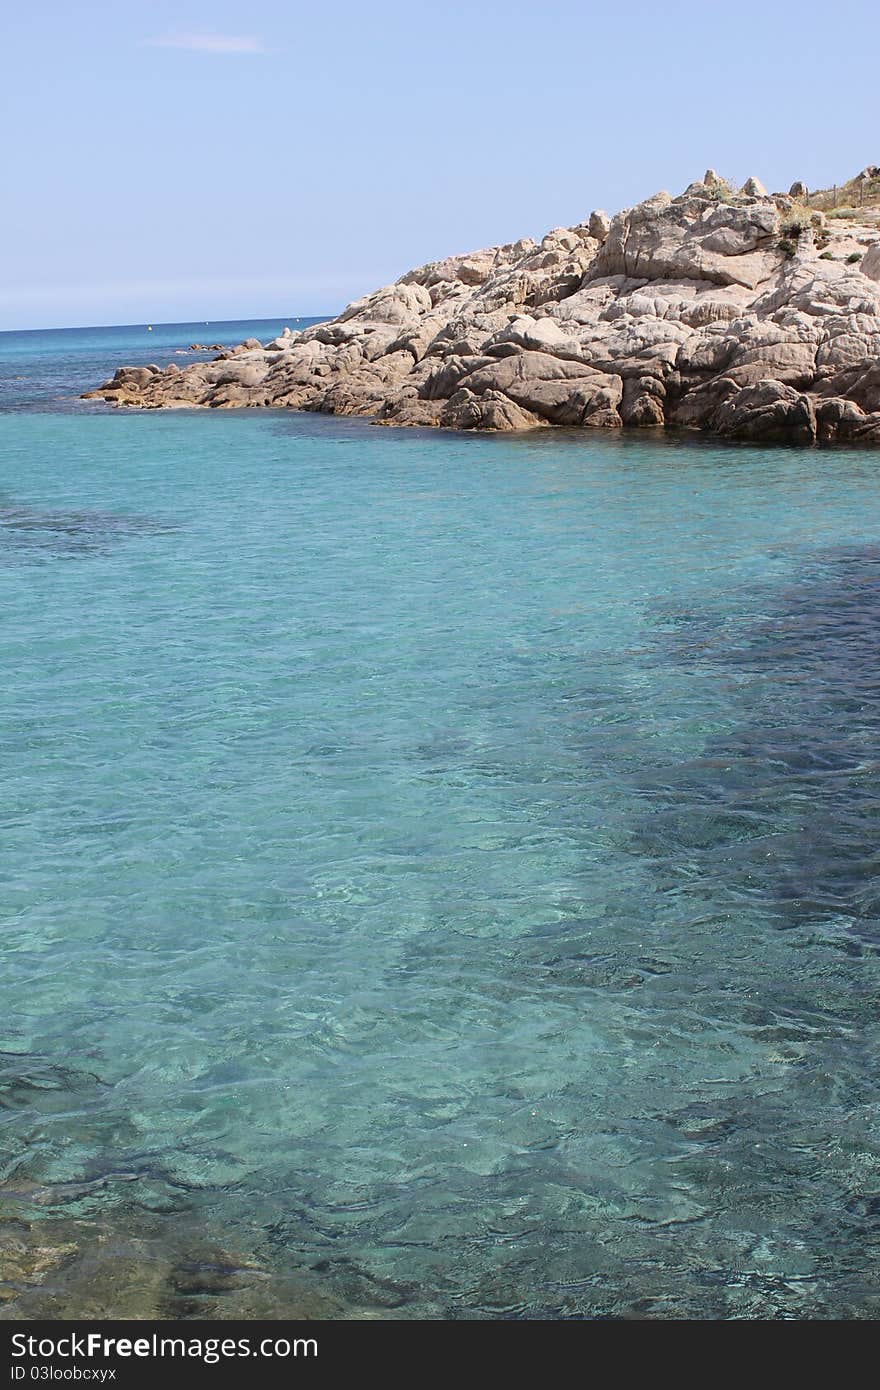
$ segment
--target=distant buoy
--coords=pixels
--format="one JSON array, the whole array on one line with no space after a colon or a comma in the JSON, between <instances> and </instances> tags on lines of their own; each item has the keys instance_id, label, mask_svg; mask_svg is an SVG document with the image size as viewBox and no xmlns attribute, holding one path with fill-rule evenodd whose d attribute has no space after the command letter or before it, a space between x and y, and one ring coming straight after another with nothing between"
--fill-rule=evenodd
<instances>
[{"instance_id":1,"label":"distant buoy","mask_svg":"<svg viewBox=\"0 0 880 1390\"><path fill-rule=\"evenodd\" d=\"M153 331L151 324L150 326L147 326L147 331Z\"/></svg>"}]
</instances>

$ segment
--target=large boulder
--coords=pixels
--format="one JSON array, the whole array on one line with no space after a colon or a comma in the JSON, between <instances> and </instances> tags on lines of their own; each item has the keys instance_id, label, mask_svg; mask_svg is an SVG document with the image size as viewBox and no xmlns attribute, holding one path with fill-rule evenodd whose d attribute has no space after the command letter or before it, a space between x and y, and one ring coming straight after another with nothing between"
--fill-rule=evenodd
<instances>
[{"instance_id":1,"label":"large boulder","mask_svg":"<svg viewBox=\"0 0 880 1390\"><path fill-rule=\"evenodd\" d=\"M610 414L615 414L622 395L622 384L619 378L596 371L585 365L560 359L545 353L524 351L477 370L463 379L461 385L476 395L499 392L532 414L556 425L584 425L596 414L600 414L606 424Z\"/></svg>"},{"instance_id":2,"label":"large boulder","mask_svg":"<svg viewBox=\"0 0 880 1390\"><path fill-rule=\"evenodd\" d=\"M668 193L660 193L613 219L607 239L595 259L594 272L597 276L621 274L631 278L707 280L722 285L739 284L753 289L771 274L782 260L776 243L779 225L779 213L771 200L732 205L694 195L689 198L672 200Z\"/></svg>"},{"instance_id":3,"label":"large boulder","mask_svg":"<svg viewBox=\"0 0 880 1390\"><path fill-rule=\"evenodd\" d=\"M607 213L602 210L594 210L590 215L588 225L589 235L601 243L606 240L611 226L611 220Z\"/></svg>"}]
</instances>

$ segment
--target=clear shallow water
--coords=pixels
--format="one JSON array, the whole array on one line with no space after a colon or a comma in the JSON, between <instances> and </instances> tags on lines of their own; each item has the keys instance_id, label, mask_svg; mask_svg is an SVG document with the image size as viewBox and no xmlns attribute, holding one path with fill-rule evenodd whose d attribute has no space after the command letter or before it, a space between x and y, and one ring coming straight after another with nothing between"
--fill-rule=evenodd
<instances>
[{"instance_id":1,"label":"clear shallow water","mask_svg":"<svg viewBox=\"0 0 880 1390\"><path fill-rule=\"evenodd\" d=\"M31 407L0 417L0 586L4 656L2 859L3 1178L11 1195L33 1193L44 1218L167 1223L169 1242L182 1219L276 1273L301 1275L354 1310L406 1316L870 1316L876 1314L880 1188L877 1087L880 458L869 452L715 447L698 441L551 433L501 438L386 430L314 416L257 412L128 413ZM102 362L85 386L132 358L127 350Z\"/></svg>"}]
</instances>

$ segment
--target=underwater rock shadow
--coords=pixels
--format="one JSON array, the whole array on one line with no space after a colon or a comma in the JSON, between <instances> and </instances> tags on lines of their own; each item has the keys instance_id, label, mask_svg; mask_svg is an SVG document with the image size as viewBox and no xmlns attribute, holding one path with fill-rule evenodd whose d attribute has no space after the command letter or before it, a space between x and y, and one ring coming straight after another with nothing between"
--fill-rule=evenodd
<instances>
[{"instance_id":1,"label":"underwater rock shadow","mask_svg":"<svg viewBox=\"0 0 880 1390\"><path fill-rule=\"evenodd\" d=\"M0 496L0 565L26 561L41 561L54 558L73 558L104 552L130 539L170 534L178 530L178 526L158 518L88 510L50 511L18 504Z\"/></svg>"},{"instance_id":2,"label":"underwater rock shadow","mask_svg":"<svg viewBox=\"0 0 880 1390\"><path fill-rule=\"evenodd\" d=\"M775 596L768 613L731 643L729 626L687 614L664 638L664 661L718 674L733 692L738 721L731 733L708 740L699 758L640 777L640 794L655 803L635 827L632 846L651 861L663 881L681 884L683 871L696 889L722 890L736 902L764 900L777 926L790 928L845 918L852 953L880 945L880 546L863 546L817 556L812 573Z\"/></svg>"}]
</instances>

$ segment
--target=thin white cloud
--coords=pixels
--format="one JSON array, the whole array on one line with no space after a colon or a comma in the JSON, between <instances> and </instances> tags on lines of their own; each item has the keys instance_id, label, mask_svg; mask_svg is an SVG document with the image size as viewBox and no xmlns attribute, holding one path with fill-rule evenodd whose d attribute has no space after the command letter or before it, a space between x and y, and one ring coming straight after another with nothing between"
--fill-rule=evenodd
<instances>
[{"instance_id":1,"label":"thin white cloud","mask_svg":"<svg viewBox=\"0 0 880 1390\"><path fill-rule=\"evenodd\" d=\"M263 54L267 51L261 39L254 35L229 35L199 32L171 33L147 40L147 46L179 49L203 53L227 55L240 54Z\"/></svg>"}]
</instances>

